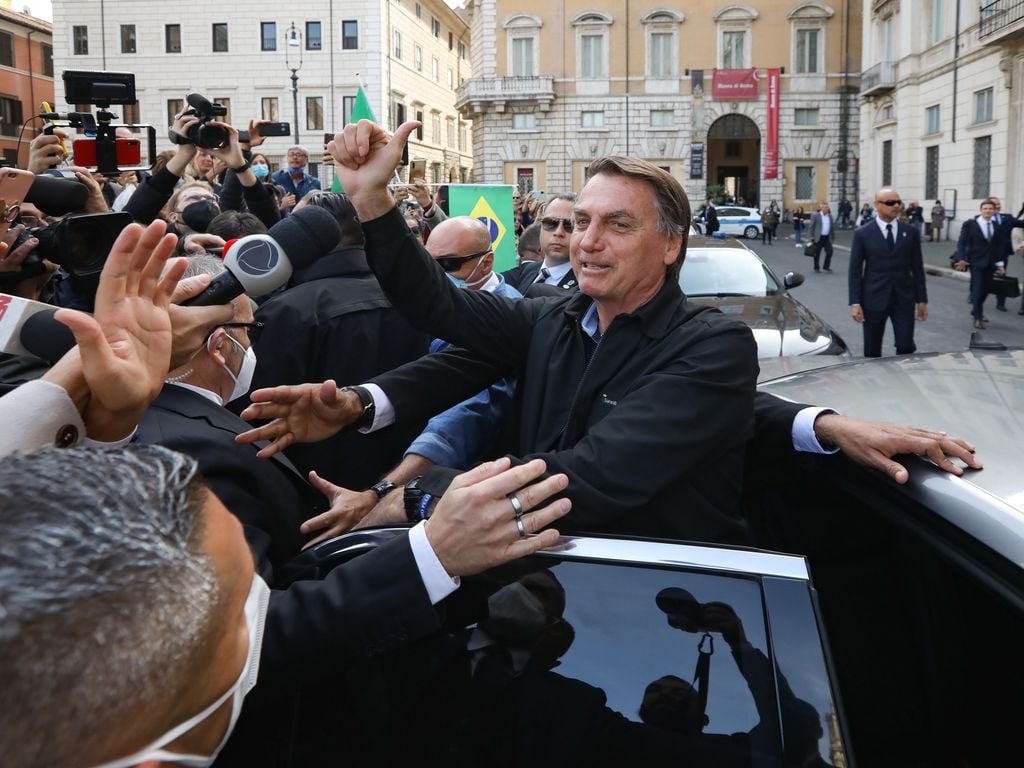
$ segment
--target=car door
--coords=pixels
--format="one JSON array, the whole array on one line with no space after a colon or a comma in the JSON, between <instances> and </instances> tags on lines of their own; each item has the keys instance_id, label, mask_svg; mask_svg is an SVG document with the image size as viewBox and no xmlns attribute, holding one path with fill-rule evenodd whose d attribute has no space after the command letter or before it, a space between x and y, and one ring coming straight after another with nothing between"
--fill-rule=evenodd
<instances>
[{"instance_id":1,"label":"car door","mask_svg":"<svg viewBox=\"0 0 1024 768\"><path fill-rule=\"evenodd\" d=\"M352 705L364 725L346 740L346 762L360 758L383 766L442 761L450 766L620 766L624 765L799 766L852 765L815 617L814 595L803 558L743 550L650 541L570 537L558 548L463 581L461 588L444 602L445 627L439 633L388 657L368 664L349 680ZM380 531L345 536L317 549L326 561L350 556L400 532Z\"/></svg>"}]
</instances>

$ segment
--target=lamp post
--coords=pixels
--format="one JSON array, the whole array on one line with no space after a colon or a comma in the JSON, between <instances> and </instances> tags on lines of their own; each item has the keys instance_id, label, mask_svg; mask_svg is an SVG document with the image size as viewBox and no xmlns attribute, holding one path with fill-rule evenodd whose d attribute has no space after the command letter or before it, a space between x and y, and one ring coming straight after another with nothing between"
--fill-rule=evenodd
<instances>
[{"instance_id":1,"label":"lamp post","mask_svg":"<svg viewBox=\"0 0 1024 768\"><path fill-rule=\"evenodd\" d=\"M292 21L286 41L286 67L291 70L291 75L294 115L294 144L300 144L299 131L298 86L298 71L302 65L302 51L301 34ZM295 60L296 54L298 58L297 64Z\"/></svg>"}]
</instances>

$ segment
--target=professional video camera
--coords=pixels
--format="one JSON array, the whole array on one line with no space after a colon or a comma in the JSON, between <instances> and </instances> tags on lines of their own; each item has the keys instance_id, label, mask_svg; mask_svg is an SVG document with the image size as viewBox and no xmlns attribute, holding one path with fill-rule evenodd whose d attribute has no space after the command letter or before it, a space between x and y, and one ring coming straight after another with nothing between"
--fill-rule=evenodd
<instances>
[{"instance_id":1,"label":"professional video camera","mask_svg":"<svg viewBox=\"0 0 1024 768\"><path fill-rule=\"evenodd\" d=\"M224 127L207 124L212 120L226 116L228 110L225 106L212 102L198 93L192 93L186 95L186 101L190 107L183 114L188 115L194 115L199 118L199 122L193 125L183 134L170 130L169 137L172 142L178 144L193 144L199 147L209 149L226 147L230 138L228 131Z\"/></svg>"},{"instance_id":2,"label":"professional video camera","mask_svg":"<svg viewBox=\"0 0 1024 768\"><path fill-rule=\"evenodd\" d=\"M82 131L86 136L72 141L75 163L108 176L115 176L125 171L149 169L156 155L156 132L152 126L131 124L115 125L110 124L119 117L107 110L114 104L134 104L136 100L135 77L133 73L92 71L64 71L63 76L66 101L71 104L91 104L99 107L95 116L89 112L40 112L39 117L48 122L43 133L51 134L57 125L65 125ZM133 132L146 131L149 157L143 162L140 139L117 136L117 128L125 128Z\"/></svg>"},{"instance_id":3,"label":"professional video camera","mask_svg":"<svg viewBox=\"0 0 1024 768\"><path fill-rule=\"evenodd\" d=\"M19 281L40 274L45 270L43 259L47 260L65 269L68 273L77 277L87 277L98 274L102 270L113 244L124 228L131 223L131 215L125 212L103 212L95 213L71 214L48 226L26 228L10 247L12 251L31 238L38 238L39 244L23 261L19 272L11 274L11 281ZM0 276L0 284L5 281Z\"/></svg>"}]
</instances>

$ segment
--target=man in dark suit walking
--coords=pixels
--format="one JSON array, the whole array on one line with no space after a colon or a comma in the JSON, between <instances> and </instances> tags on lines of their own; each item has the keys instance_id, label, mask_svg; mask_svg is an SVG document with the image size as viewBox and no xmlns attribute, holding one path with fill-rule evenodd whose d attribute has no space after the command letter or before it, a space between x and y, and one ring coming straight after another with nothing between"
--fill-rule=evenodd
<instances>
[{"instance_id":1,"label":"man in dark suit walking","mask_svg":"<svg viewBox=\"0 0 1024 768\"><path fill-rule=\"evenodd\" d=\"M983 312L984 301L991 289L993 275L1005 274L1005 260L1010 230L1018 223L1006 216L1003 225L997 223L995 217L997 207L993 199L987 198L981 203L979 216L965 221L961 229L957 247L955 268L965 272L969 267L971 274L971 292L972 314L975 329L984 329L988 321Z\"/></svg>"},{"instance_id":2,"label":"man in dark suit walking","mask_svg":"<svg viewBox=\"0 0 1024 768\"><path fill-rule=\"evenodd\" d=\"M855 231L851 249L848 278L851 315L856 322L863 324L865 357L880 357L886 321L891 319L897 354L911 354L917 349L913 338L916 304L916 319L922 321L927 320L927 298L920 235L916 228L898 221L898 214L902 205L899 195L894 189L882 188L875 197L876 218Z\"/></svg>"},{"instance_id":3,"label":"man in dark suit walking","mask_svg":"<svg viewBox=\"0 0 1024 768\"><path fill-rule=\"evenodd\" d=\"M720 227L716 209L714 205L713 200L709 199L703 213L704 222L704 232L705 236L712 236Z\"/></svg>"},{"instance_id":4,"label":"man in dark suit walking","mask_svg":"<svg viewBox=\"0 0 1024 768\"><path fill-rule=\"evenodd\" d=\"M821 253L825 251L825 257L823 265L824 272L832 272L830 267L833 254L833 243L835 223L830 213L830 206L826 203L822 203L818 212L812 214L809 232L809 236L814 248L813 267L815 272L819 272L819 260Z\"/></svg>"}]
</instances>

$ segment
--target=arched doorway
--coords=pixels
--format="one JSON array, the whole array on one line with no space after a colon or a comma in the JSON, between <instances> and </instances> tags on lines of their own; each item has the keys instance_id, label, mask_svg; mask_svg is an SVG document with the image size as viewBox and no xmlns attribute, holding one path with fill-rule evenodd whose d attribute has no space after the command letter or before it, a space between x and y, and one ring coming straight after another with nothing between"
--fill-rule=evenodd
<instances>
[{"instance_id":1,"label":"arched doorway","mask_svg":"<svg viewBox=\"0 0 1024 768\"><path fill-rule=\"evenodd\" d=\"M742 200L745 205L756 206L759 200L761 135L756 123L747 116L733 113L719 117L709 128L707 142L707 184L723 186L727 196L738 203Z\"/></svg>"}]
</instances>

